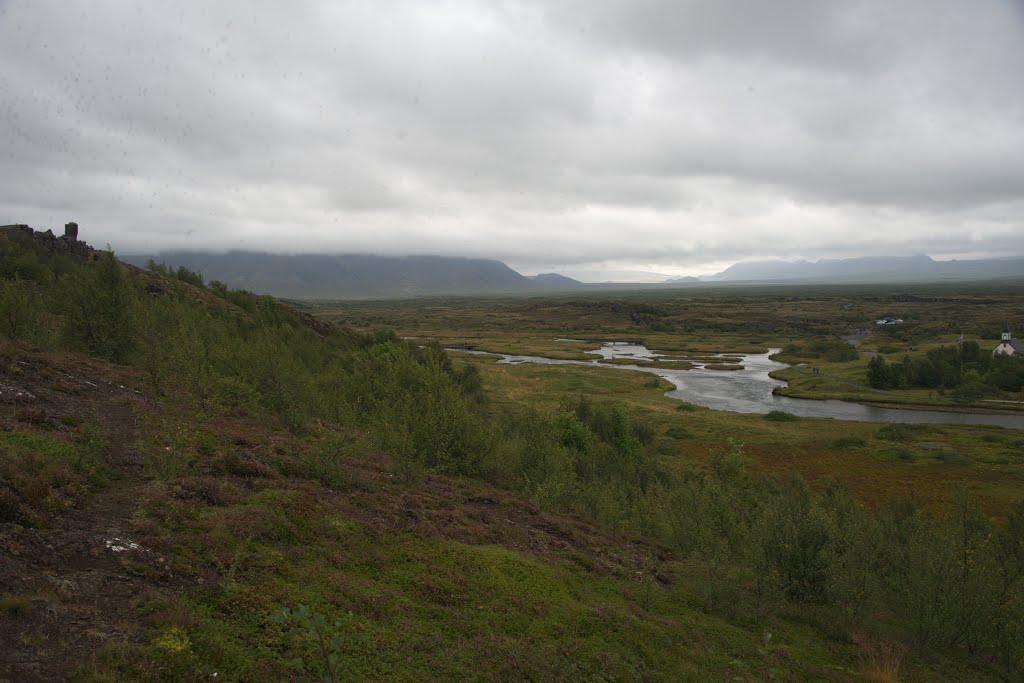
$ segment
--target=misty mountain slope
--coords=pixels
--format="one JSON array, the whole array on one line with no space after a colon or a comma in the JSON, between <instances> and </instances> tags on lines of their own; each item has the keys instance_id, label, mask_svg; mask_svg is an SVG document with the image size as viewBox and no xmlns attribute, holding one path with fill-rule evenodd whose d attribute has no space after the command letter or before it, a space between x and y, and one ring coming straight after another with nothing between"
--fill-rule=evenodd
<instances>
[{"instance_id":1,"label":"misty mountain slope","mask_svg":"<svg viewBox=\"0 0 1024 683\"><path fill-rule=\"evenodd\" d=\"M318 254L286 255L247 251L220 253L189 251L170 251L152 255L127 255L122 260L144 268L149 258L175 269L182 266L202 274L206 281L218 280L232 287L281 297L319 299L398 298L426 295L532 294L583 289L601 289L603 285L581 282L554 272L525 277L498 260L423 255L398 257L366 255L328 255ZM1023 258L952 261L936 261L924 254L910 257L872 257L795 262L779 261L741 262L707 278L678 277L667 281L663 285L687 285L699 282L767 282L790 281L844 283L997 279L1024 276Z\"/></svg>"},{"instance_id":2,"label":"misty mountain slope","mask_svg":"<svg viewBox=\"0 0 1024 683\"><path fill-rule=\"evenodd\" d=\"M1024 258L938 261L922 254L908 257L868 257L844 259L822 259L814 262L805 260L792 262L778 260L746 262L738 263L714 275L707 277L704 281L757 281L806 280L840 282L875 282L908 280L983 279L1024 276Z\"/></svg>"},{"instance_id":3,"label":"misty mountain slope","mask_svg":"<svg viewBox=\"0 0 1024 683\"><path fill-rule=\"evenodd\" d=\"M152 255L133 255L122 257L126 262L143 267L150 258L174 268L182 266L202 274L206 281L219 280L231 287L279 296L299 298L355 298L398 297L432 294L527 292L542 289L540 285L497 260L426 256L391 257L367 255L283 255L258 252L233 251L221 254L204 252L174 251Z\"/></svg>"},{"instance_id":4,"label":"misty mountain slope","mask_svg":"<svg viewBox=\"0 0 1024 683\"><path fill-rule=\"evenodd\" d=\"M537 283L546 287L555 288L575 288L584 286L584 283L569 277L556 273L542 273L534 276L530 276L530 279Z\"/></svg>"}]
</instances>

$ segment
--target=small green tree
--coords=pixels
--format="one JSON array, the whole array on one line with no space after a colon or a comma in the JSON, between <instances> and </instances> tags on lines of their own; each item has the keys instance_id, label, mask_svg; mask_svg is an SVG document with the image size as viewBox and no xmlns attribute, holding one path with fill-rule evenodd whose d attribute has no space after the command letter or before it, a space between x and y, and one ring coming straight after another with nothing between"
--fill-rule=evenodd
<instances>
[{"instance_id":1,"label":"small green tree","mask_svg":"<svg viewBox=\"0 0 1024 683\"><path fill-rule=\"evenodd\" d=\"M880 389L885 389L889 388L889 375L886 362L882 354L877 354L869 362L867 372L867 384L873 388Z\"/></svg>"},{"instance_id":2,"label":"small green tree","mask_svg":"<svg viewBox=\"0 0 1024 683\"><path fill-rule=\"evenodd\" d=\"M299 605L294 608L284 608L272 616L273 620L284 627L292 642L291 649L296 656L287 662L288 667L296 672L298 681L333 683L341 679L345 666L343 656L347 644L365 641L365 634L357 629L354 615L350 611L344 620L338 620L331 624L320 614L303 605Z\"/></svg>"},{"instance_id":3,"label":"small green tree","mask_svg":"<svg viewBox=\"0 0 1024 683\"><path fill-rule=\"evenodd\" d=\"M710 610L736 603L735 594L738 589L737 568L752 561L752 519L757 503L754 483L746 471L741 444L731 441L729 451L713 452L709 470L702 474L693 473L677 485L665 499L664 516L671 540L682 553L696 561L704 573L704 597Z\"/></svg>"},{"instance_id":4,"label":"small green tree","mask_svg":"<svg viewBox=\"0 0 1024 683\"><path fill-rule=\"evenodd\" d=\"M13 280L0 280L0 333L13 340L21 340L33 338L38 331L39 325L38 309L39 303L34 291L16 274Z\"/></svg>"},{"instance_id":5,"label":"small green tree","mask_svg":"<svg viewBox=\"0 0 1024 683\"><path fill-rule=\"evenodd\" d=\"M789 477L783 481L777 491L772 491L760 509L755 535L758 543L759 572L777 577L787 598L799 602L824 603L828 600L830 530L827 516L813 501L805 481L796 477Z\"/></svg>"},{"instance_id":6,"label":"small green tree","mask_svg":"<svg viewBox=\"0 0 1024 683\"><path fill-rule=\"evenodd\" d=\"M123 362L131 355L136 341L134 313L135 297L124 275L123 268L111 252L101 252L95 261L85 264L68 277L64 278L60 293L64 317L63 336L71 348L84 351L117 362Z\"/></svg>"}]
</instances>

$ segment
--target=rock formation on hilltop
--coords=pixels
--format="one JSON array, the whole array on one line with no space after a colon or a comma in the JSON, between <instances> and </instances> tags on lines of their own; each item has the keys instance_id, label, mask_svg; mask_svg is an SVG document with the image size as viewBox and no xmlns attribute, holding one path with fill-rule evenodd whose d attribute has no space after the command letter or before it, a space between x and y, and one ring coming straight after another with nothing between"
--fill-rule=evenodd
<instances>
[{"instance_id":1,"label":"rock formation on hilltop","mask_svg":"<svg viewBox=\"0 0 1024 683\"><path fill-rule=\"evenodd\" d=\"M45 232L37 231L25 224L14 224L0 226L0 234L19 235L26 238L33 239L49 252L85 258L89 256L94 250L86 243L78 239L79 225L75 222L70 222L65 225L64 235L58 237L49 228Z\"/></svg>"}]
</instances>

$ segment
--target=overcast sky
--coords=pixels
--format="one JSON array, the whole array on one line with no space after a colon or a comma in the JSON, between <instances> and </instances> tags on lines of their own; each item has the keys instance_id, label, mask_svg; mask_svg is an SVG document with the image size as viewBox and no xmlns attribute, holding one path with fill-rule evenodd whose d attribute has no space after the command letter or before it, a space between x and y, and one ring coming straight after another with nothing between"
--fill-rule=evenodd
<instances>
[{"instance_id":1,"label":"overcast sky","mask_svg":"<svg viewBox=\"0 0 1024 683\"><path fill-rule=\"evenodd\" d=\"M1017 0L786 1L572 0L465 2L396 1L136 2L0 0L0 223L27 223L40 230L77 219L84 240L128 254L171 248L237 248L292 252L431 253L499 258L523 273L556 271L598 280L638 271L677 275L712 273L738 260L928 253L937 258L1024 254L1024 2Z\"/></svg>"}]
</instances>

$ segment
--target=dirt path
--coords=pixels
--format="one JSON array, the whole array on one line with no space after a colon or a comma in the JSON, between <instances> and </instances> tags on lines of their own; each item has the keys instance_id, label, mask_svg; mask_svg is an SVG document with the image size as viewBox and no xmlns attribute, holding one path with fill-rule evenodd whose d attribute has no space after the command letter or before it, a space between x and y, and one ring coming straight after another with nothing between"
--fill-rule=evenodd
<instances>
[{"instance_id":1,"label":"dirt path","mask_svg":"<svg viewBox=\"0 0 1024 683\"><path fill-rule=\"evenodd\" d=\"M0 524L0 595L15 602L0 614L0 681L39 681L62 680L92 658L106 644L134 637L132 602L159 581L161 571L139 571L151 566L159 567L163 559L140 547L131 547L131 519L146 486L139 457L134 447L138 432L136 412L147 399L120 382L126 378L109 376L111 369L76 359L35 357L19 361L16 375L0 367L0 376L8 385L15 384L34 397L32 409L51 424L61 424L62 418L97 425L109 441L102 458L112 472L112 480L47 528L30 528L11 523Z\"/></svg>"}]
</instances>

